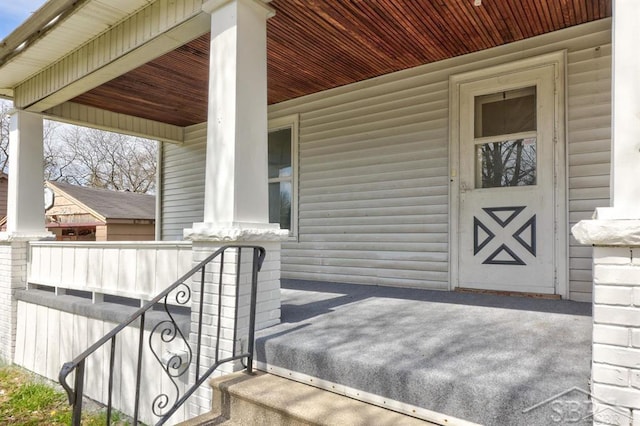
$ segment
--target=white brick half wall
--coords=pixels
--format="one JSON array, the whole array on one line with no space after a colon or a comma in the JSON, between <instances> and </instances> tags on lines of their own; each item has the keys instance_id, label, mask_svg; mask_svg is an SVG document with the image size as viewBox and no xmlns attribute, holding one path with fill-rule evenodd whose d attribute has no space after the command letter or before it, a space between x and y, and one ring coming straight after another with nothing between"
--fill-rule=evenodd
<instances>
[{"instance_id":1,"label":"white brick half wall","mask_svg":"<svg viewBox=\"0 0 640 426\"><path fill-rule=\"evenodd\" d=\"M236 249L225 250L224 267L221 279L219 274L220 260L215 260L209 264L205 275L204 294L200 291L200 273L195 275L191 284L192 292L191 327L190 343L195 355L200 307L199 303L202 297L204 301L202 312L203 319L200 373L204 373L213 363L215 358L218 311L218 294L222 290L220 346L218 350L219 360L230 356L235 345L238 354L247 350L250 301L250 290L253 249L245 248L241 252L240 267L238 309L238 324L235 323L235 314L236 274L238 262ZM265 248L266 256L258 276L256 315L256 331L280 323L280 242L251 242L237 242L233 244L254 244ZM212 393L210 385L206 381L193 395L188 403L191 417L207 413L211 410ZM219 242L193 241L193 262L195 266L225 244ZM242 364L238 361L223 364L214 372L215 376L242 370ZM189 383L196 383L195 365L191 363ZM238 331L234 342L234 327Z\"/></svg>"},{"instance_id":2,"label":"white brick half wall","mask_svg":"<svg viewBox=\"0 0 640 426\"><path fill-rule=\"evenodd\" d=\"M640 247L594 247L594 298L593 315L594 321L593 338L592 393L595 400L608 407L630 414L620 418L625 426L632 425L640 425L640 261Z\"/></svg>"},{"instance_id":3,"label":"white brick half wall","mask_svg":"<svg viewBox=\"0 0 640 426\"><path fill-rule=\"evenodd\" d=\"M27 264L27 248L28 244L26 241L0 242L0 360L7 362L12 362L15 350L17 315L17 302L15 298L15 293L17 289L22 289L26 287Z\"/></svg>"}]
</instances>

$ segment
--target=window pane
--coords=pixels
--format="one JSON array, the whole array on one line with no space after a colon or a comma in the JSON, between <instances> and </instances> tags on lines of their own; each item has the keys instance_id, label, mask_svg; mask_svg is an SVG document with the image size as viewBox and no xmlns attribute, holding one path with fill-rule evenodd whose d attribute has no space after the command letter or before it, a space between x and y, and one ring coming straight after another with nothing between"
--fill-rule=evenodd
<instances>
[{"instance_id":1,"label":"window pane","mask_svg":"<svg viewBox=\"0 0 640 426\"><path fill-rule=\"evenodd\" d=\"M291 229L291 213L292 191L292 187L291 182L278 182L269 184L269 223L279 223L281 229Z\"/></svg>"},{"instance_id":2,"label":"window pane","mask_svg":"<svg viewBox=\"0 0 640 426\"><path fill-rule=\"evenodd\" d=\"M536 138L527 138L482 144L476 145L476 188L484 188L516 186L536 185Z\"/></svg>"},{"instance_id":3,"label":"window pane","mask_svg":"<svg viewBox=\"0 0 640 426\"><path fill-rule=\"evenodd\" d=\"M291 152L291 128L287 128L268 133L268 178L286 177L292 175Z\"/></svg>"},{"instance_id":4,"label":"window pane","mask_svg":"<svg viewBox=\"0 0 640 426\"><path fill-rule=\"evenodd\" d=\"M536 87L529 87L529 88L513 90L494 94L480 96L475 98L475 138L502 135L536 130Z\"/></svg>"}]
</instances>

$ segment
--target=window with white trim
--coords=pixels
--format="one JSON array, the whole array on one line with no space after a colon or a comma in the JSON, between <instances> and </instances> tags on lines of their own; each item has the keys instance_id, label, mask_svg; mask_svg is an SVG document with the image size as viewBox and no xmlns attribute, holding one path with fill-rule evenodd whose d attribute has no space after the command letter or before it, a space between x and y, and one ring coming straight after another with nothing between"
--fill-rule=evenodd
<instances>
[{"instance_id":1,"label":"window with white trim","mask_svg":"<svg viewBox=\"0 0 640 426\"><path fill-rule=\"evenodd\" d=\"M269 223L279 223L281 229L288 229L290 237L295 237L297 233L297 151L298 115L293 115L269 121L268 146L268 174L269 196Z\"/></svg>"}]
</instances>

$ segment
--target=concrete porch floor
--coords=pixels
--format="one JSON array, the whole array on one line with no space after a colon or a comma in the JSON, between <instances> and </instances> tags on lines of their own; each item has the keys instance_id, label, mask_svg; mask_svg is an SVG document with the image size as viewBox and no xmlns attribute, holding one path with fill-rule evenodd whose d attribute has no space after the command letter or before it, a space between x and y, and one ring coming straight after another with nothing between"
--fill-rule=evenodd
<instances>
[{"instance_id":1,"label":"concrete porch floor","mask_svg":"<svg viewBox=\"0 0 640 426\"><path fill-rule=\"evenodd\" d=\"M550 416L573 418L573 424L591 424L591 418L577 423L565 403L579 402L584 405L587 396L576 390L555 399L556 405L548 403L525 414L523 410L574 388L589 391L592 322L591 304L565 301L329 283L282 280L282 324L257 332L256 350L258 361L469 421L487 425L533 425L564 424Z\"/></svg>"}]
</instances>

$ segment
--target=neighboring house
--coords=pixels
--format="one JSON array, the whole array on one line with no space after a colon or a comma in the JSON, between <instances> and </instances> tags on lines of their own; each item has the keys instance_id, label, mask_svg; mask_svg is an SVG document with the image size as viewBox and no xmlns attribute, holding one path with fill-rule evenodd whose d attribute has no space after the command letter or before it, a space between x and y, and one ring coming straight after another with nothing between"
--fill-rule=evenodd
<instances>
[{"instance_id":1,"label":"neighboring house","mask_svg":"<svg viewBox=\"0 0 640 426\"><path fill-rule=\"evenodd\" d=\"M54 204L46 213L46 228L55 235L58 241L130 241L155 240L155 199L153 195L116 191L73 185L65 183L46 181L45 186L53 190L55 195Z\"/></svg>"},{"instance_id":2,"label":"neighboring house","mask_svg":"<svg viewBox=\"0 0 640 426\"><path fill-rule=\"evenodd\" d=\"M10 175L18 190L10 192L6 257L23 249L14 238L44 239L40 213L42 176L36 176L42 153L42 117L160 140L157 227L161 241L191 240L194 263L224 243L253 243L265 246L270 256L258 310L259 328L280 321L279 278L443 290L472 289L541 295L594 303L594 320L616 330L615 338L594 333L594 394L640 419L640 394L630 375L637 371L639 284L632 248L640 246L640 184L637 174L640 115L638 32L640 2L633 0L526 0L378 1L134 0L124 2L50 0L0 45L0 95L14 99L12 142L21 155L11 157ZM624 368L625 379L611 379L605 363ZM39 242L29 246L43 257L51 247ZM616 264L593 269L594 244L596 262ZM30 280L26 273L5 284ZM598 208L597 221L584 223Z\"/></svg>"}]
</instances>

